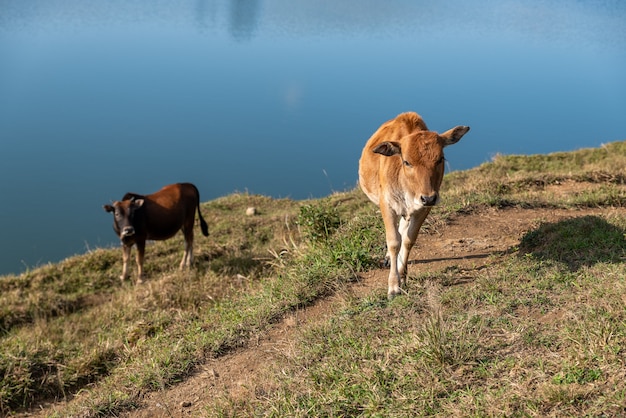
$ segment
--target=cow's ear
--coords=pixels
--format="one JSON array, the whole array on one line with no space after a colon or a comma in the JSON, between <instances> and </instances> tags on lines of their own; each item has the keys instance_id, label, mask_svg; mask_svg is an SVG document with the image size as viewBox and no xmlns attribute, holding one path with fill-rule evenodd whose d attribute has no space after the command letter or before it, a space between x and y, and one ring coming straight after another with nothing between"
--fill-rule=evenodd
<instances>
[{"instance_id":1,"label":"cow's ear","mask_svg":"<svg viewBox=\"0 0 626 418\"><path fill-rule=\"evenodd\" d=\"M112 205L107 204L103 205L103 207L106 212L114 212L115 210L115 209Z\"/></svg>"},{"instance_id":2,"label":"cow's ear","mask_svg":"<svg viewBox=\"0 0 626 418\"><path fill-rule=\"evenodd\" d=\"M138 208L142 207L144 203L144 199L136 199L132 201L133 206L136 206L134 207Z\"/></svg>"},{"instance_id":3,"label":"cow's ear","mask_svg":"<svg viewBox=\"0 0 626 418\"><path fill-rule=\"evenodd\" d=\"M400 143L396 142L385 141L381 143L372 150L374 152L386 156L391 156L396 155L401 153Z\"/></svg>"},{"instance_id":4,"label":"cow's ear","mask_svg":"<svg viewBox=\"0 0 626 418\"><path fill-rule=\"evenodd\" d=\"M471 128L468 126L457 126L441 134L440 136L443 140L443 147L454 144L460 140Z\"/></svg>"}]
</instances>

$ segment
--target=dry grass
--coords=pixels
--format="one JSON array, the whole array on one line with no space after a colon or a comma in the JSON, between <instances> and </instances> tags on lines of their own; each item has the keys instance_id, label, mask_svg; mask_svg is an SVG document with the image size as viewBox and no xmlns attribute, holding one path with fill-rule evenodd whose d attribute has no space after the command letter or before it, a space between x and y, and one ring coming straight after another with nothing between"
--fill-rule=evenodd
<instances>
[{"instance_id":1,"label":"dry grass","mask_svg":"<svg viewBox=\"0 0 626 418\"><path fill-rule=\"evenodd\" d=\"M534 157L501 157L476 169L449 175L445 181L446 205L428 220L431 233L445 227L448 218L499 207L617 208L612 215L595 215L557 223L540 223L523 237L518 252L497 255L469 280L458 281L459 268L434 271L412 277L409 295L387 302L383 289L359 298L346 298L327 320L297 328L290 353L270 368L268 390L248 399L220 398L204 412L209 416L503 416L611 416L623 414L626 394L623 348L626 344L625 290L626 264L626 187L626 143L622 142L591 150ZM337 291L363 271L373 267L383 250L381 224L375 208L356 190L318 201L298 202L237 193L202 205L212 236L197 239L196 268L188 273L175 270L181 255L181 238L149 246L146 263L147 282L142 286L119 284L120 250L100 250L0 280L0 414L11 415L45 401L66 400L46 411L53 416L85 416L112 415L137 407L142 393L162 389L181 381L202 362L241 347L290 312ZM255 206L259 215L245 216L245 209ZM567 183L567 191L553 186Z\"/></svg>"}]
</instances>

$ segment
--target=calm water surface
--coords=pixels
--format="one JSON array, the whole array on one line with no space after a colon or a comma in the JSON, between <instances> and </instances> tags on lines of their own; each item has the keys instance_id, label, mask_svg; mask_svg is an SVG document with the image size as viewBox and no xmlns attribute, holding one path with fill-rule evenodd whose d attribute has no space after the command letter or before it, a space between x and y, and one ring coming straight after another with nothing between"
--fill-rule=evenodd
<instances>
[{"instance_id":1,"label":"calm water surface","mask_svg":"<svg viewBox=\"0 0 626 418\"><path fill-rule=\"evenodd\" d=\"M0 274L15 273L97 247L118 243L102 204L118 199L127 191L150 193L171 182L192 181L199 187L203 202L236 191L299 199L322 196L356 186L358 157L365 141L381 123L408 109L420 112L432 130L442 131L462 123L473 128L460 143L447 149L448 170L466 169L490 160L497 153L529 154L571 150L626 138L626 1L491 0L483 1L264 0L122 1L0 0Z\"/></svg>"}]
</instances>

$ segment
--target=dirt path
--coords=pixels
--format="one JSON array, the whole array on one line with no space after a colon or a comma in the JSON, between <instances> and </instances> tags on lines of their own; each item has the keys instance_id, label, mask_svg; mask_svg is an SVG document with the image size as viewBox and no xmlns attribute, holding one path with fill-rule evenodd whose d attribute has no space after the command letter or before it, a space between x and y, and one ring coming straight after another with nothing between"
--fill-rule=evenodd
<instances>
[{"instance_id":1,"label":"dirt path","mask_svg":"<svg viewBox=\"0 0 626 418\"><path fill-rule=\"evenodd\" d=\"M387 270L374 270L363 275L362 280L347 288L344 292L321 300L312 306L293 313L274 326L269 332L250 342L246 347L202 365L197 372L178 385L162 391L146 394L141 409L123 414L125 418L201 416L204 407L223 394L244 398L264 393L269 390L262 378L268 366L290 349L290 343L298 325L322 320L333 312L338 303L347 296L362 296L374 290L386 292ZM501 210L492 209L482 213L456 216L449 224L431 235L421 235L412 254L409 273L425 269L438 270L454 264L462 269L479 268L490 262L492 256L508 250L519 244L520 236L543 221L552 222L585 215L605 214L615 209L571 210L527 210L514 208Z\"/></svg>"}]
</instances>

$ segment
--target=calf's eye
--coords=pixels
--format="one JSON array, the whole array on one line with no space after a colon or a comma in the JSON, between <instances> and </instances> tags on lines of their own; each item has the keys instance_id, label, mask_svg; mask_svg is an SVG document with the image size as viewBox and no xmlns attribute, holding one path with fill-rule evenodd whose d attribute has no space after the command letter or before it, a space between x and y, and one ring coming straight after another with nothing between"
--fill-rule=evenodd
<instances>
[{"instance_id":1,"label":"calf's eye","mask_svg":"<svg viewBox=\"0 0 626 418\"><path fill-rule=\"evenodd\" d=\"M403 159L403 163L406 167L410 167L412 166L408 161L404 160Z\"/></svg>"}]
</instances>

